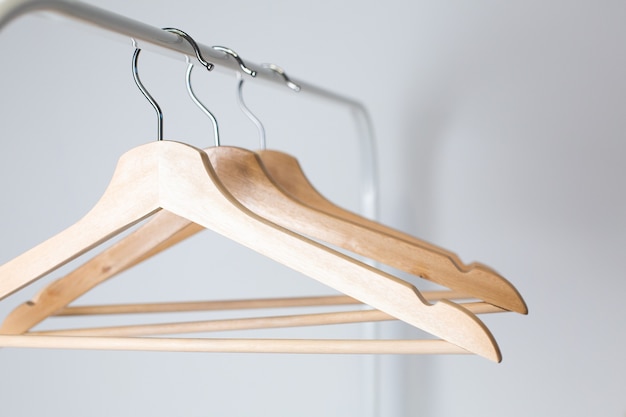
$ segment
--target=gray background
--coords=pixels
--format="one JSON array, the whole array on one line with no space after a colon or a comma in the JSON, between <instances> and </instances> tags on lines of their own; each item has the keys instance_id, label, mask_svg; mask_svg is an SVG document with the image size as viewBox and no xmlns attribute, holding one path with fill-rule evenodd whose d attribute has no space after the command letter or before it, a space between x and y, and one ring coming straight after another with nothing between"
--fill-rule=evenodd
<instances>
[{"instance_id":1,"label":"gray background","mask_svg":"<svg viewBox=\"0 0 626 417\"><path fill-rule=\"evenodd\" d=\"M0 350L0 415L128 416L287 415L312 416L526 416L531 415L624 416L626 383L623 250L626 246L624 167L626 120L626 7L623 2L434 2L288 2L98 1L89 2L155 26L181 27L203 43L229 46L253 62L276 62L298 77L361 100L372 113L378 139L382 221L457 252L466 261L479 260L494 267L513 282L528 301L530 316L502 315L484 318L503 349L504 361L497 365L478 357L407 357L250 355ZM0 207L0 262L7 261L76 221L101 196L120 154L155 137L152 111L131 83L129 42L59 20L31 16L15 22L1 34L0 121L3 148L0 157L2 200ZM85 303L320 294L330 290L207 231L88 294ZM347 109L250 83L245 98L267 125L269 146L295 155L316 187L338 204L357 210L359 181L358 138ZM143 80L165 108L165 137L205 147L212 143L208 123L185 96L183 62L145 52L141 65ZM256 149L255 128L238 112L234 100L235 80L223 74L195 75L198 92L214 110L222 126L224 144ZM277 335L363 336L370 329L350 325L337 330L279 331ZM62 270L2 301L1 316L28 299ZM400 325L382 328L384 334L414 333Z\"/></svg>"}]
</instances>

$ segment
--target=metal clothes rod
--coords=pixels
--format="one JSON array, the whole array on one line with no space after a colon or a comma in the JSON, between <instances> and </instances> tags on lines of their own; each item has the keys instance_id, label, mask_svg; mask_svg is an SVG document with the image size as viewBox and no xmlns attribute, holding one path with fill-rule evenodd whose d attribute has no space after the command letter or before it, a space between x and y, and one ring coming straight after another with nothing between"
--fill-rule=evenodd
<instances>
[{"instance_id":1,"label":"metal clothes rod","mask_svg":"<svg viewBox=\"0 0 626 417\"><path fill-rule=\"evenodd\" d=\"M13 20L30 13L43 11L50 12L96 27L132 38L142 48L181 53L195 60L195 55L191 46L178 35L160 29L126 17L82 2L67 0L0 0L0 31ZM360 148L361 152L362 181L361 185L362 207L363 214L372 218L377 218L378 191L376 182L377 172L373 127L367 110L360 102L294 78L289 73L289 78L300 87L300 92L345 105L350 108L363 144ZM219 70L234 72L240 71L238 64L230 55L216 50L211 47L198 43L201 53ZM280 88L287 88L283 77L273 70L246 60L246 65L257 72L256 78L247 77L248 82L259 80L276 85Z\"/></svg>"}]
</instances>

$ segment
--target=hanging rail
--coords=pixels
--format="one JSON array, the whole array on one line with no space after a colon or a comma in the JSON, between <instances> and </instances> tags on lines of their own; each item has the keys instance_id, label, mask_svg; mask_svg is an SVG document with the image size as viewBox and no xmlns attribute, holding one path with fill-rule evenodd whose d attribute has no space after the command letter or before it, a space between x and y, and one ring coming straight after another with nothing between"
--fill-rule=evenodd
<instances>
[{"instance_id":1,"label":"hanging rail","mask_svg":"<svg viewBox=\"0 0 626 417\"><path fill-rule=\"evenodd\" d=\"M195 55L190 45L177 35L109 11L87 4L76 1L64 0L0 0L0 31L13 20L30 13L43 11L50 12L99 28L126 36L137 42L141 48L181 53L195 60ZM376 182L377 174L373 127L367 110L360 102L294 78L290 74L289 79L300 87L300 92L345 105L350 108L358 130L359 137L364 144L360 146L362 171L361 180L362 211L365 216L377 218L377 199L378 191ZM218 70L235 72L240 70L238 63L228 54L202 44L197 44L203 55L213 63ZM258 73L255 78L248 78L249 82L256 80L267 82L285 88L285 79L276 71L266 66L256 64L246 61L246 65Z\"/></svg>"}]
</instances>

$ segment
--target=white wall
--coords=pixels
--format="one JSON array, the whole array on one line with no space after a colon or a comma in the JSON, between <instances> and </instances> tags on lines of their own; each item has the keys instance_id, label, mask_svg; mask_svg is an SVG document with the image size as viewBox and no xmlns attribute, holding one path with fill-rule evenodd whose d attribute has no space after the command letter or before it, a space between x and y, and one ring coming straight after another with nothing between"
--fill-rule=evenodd
<instances>
[{"instance_id":1,"label":"white wall","mask_svg":"<svg viewBox=\"0 0 626 417\"><path fill-rule=\"evenodd\" d=\"M89 2L157 26L179 26L204 43L227 45L254 62L275 62L299 77L362 100L372 112L379 140L382 221L457 251L465 261L478 260L495 267L515 284L528 301L530 316L503 315L484 318L502 347L505 361L497 365L477 357L382 357L381 399L373 399L369 378L372 358L343 356L221 355L1 350L0 402L3 415L28 416L43 412L73 416L124 415L372 415L377 401L381 415L466 416L569 415L624 415L625 363L621 353L625 341L623 296L625 289L619 251L626 247L625 194L623 190L626 119L625 6L618 2L572 4L568 2L314 2L237 2L93 1ZM154 131L152 111L133 86L129 70L131 46L60 22L30 17L14 23L1 34L2 73L0 178L2 182L0 262L6 261L75 221L95 202L109 180L115 161L125 150L153 139ZM88 296L86 302L197 298L232 298L327 292L326 288L207 233L109 283ZM357 145L349 114L342 108L251 85L246 91L250 106L267 122L270 146L296 155L318 188L341 205L357 208ZM145 53L141 63L142 79L164 106L166 137L206 147L211 142L207 123L184 96L182 63ZM198 91L205 91L222 124L225 144L255 148L254 129L234 108L234 81L222 76L195 76ZM32 296L44 282L0 302L1 316ZM358 336L363 330L348 326L342 334Z\"/></svg>"},{"instance_id":2,"label":"white wall","mask_svg":"<svg viewBox=\"0 0 626 417\"><path fill-rule=\"evenodd\" d=\"M550 415L586 416L591 415L620 416L626 412L626 361L624 357L626 307L623 302L626 286L622 264L626 238L625 145L626 111L625 4L612 2L577 5L552 2L534 5L530 3L475 6L456 10L462 19L446 24L445 33L451 44L440 44L437 52L421 56L431 70L415 78L408 106L421 114L418 121L405 124L406 132L412 131L420 140L404 146L404 155L421 154L430 161L428 170L405 170L407 176L428 175L428 193L419 195L417 186L410 187L411 205L430 200L426 224L421 214L412 219L440 244L456 249L464 258L488 261L516 284L529 304L529 317L493 317L487 320L503 348L504 360L498 367L462 358L434 358L429 364L436 386L432 391L432 416L474 415L507 416ZM432 148L420 145L423 137Z\"/></svg>"}]
</instances>

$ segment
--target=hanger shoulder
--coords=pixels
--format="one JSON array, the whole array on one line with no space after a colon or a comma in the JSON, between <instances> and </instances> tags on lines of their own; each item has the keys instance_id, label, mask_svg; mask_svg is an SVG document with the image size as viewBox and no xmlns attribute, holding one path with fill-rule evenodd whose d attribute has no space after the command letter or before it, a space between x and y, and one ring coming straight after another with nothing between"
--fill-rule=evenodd
<instances>
[{"instance_id":1,"label":"hanger shoulder","mask_svg":"<svg viewBox=\"0 0 626 417\"><path fill-rule=\"evenodd\" d=\"M318 200L312 203L323 208L316 210L297 202L281 192L280 187L269 181L254 153L238 148L222 147L207 150L212 163L237 199L253 211L286 228L317 238L407 272L427 277L433 277L436 282L511 310L522 312L525 305L515 289L496 273L488 273L479 267L469 276L462 276L463 280L454 280L460 273L446 257L422 248L421 241L410 243L412 237L346 211L348 219L341 208L334 206L319 194L306 191L313 189L299 167L296 158L274 151L263 151L261 155L268 156L273 161L268 165L279 180L298 196L302 197L293 185L300 183L306 200L311 195ZM141 228L101 254L90 260L77 271L60 280L31 301L19 307L7 317L3 326L4 331L18 334L24 332L57 310L64 307L97 284L123 271L202 229L203 228L168 212L162 211ZM72 290L60 291L59 285L66 286ZM89 283L85 281L84 276L90 276ZM103 267L102 263L116 265ZM144 242L139 247L136 242Z\"/></svg>"},{"instance_id":2,"label":"hanger shoulder","mask_svg":"<svg viewBox=\"0 0 626 417\"><path fill-rule=\"evenodd\" d=\"M379 249L394 250L382 259L373 255L372 258L401 270L417 275L458 291L464 291L471 295L508 310L526 314L528 310L523 299L515 287L508 281L490 268L478 263L464 265L456 254L439 247L336 206L321 195L308 180L304 174L297 160L291 156L278 151L264 150L258 152L265 168L277 184L293 197L318 210L362 227L361 232L366 233L363 228L380 233ZM393 238L393 245L389 240ZM364 256L371 256L360 252Z\"/></svg>"},{"instance_id":3,"label":"hanger shoulder","mask_svg":"<svg viewBox=\"0 0 626 417\"><path fill-rule=\"evenodd\" d=\"M453 303L444 300L430 306L412 286L403 281L361 263L260 218L238 203L219 183L219 178L209 182L206 175L215 176L208 155L193 148L170 142L164 143L163 150L168 157L160 166L160 194L163 208L189 220L226 236L260 253L386 313L471 351L492 358L500 358L500 352L490 332L475 315Z\"/></svg>"},{"instance_id":4,"label":"hanger shoulder","mask_svg":"<svg viewBox=\"0 0 626 417\"><path fill-rule=\"evenodd\" d=\"M121 158L109 186L99 201L81 220L53 237L10 261L0 267L0 300L46 274L68 262L149 215L155 211L158 194L156 179L151 173L154 169L154 158L149 155L150 150L132 150Z\"/></svg>"},{"instance_id":5,"label":"hanger shoulder","mask_svg":"<svg viewBox=\"0 0 626 417\"><path fill-rule=\"evenodd\" d=\"M189 146L173 142L157 142L137 148L127 153L116 169L115 179L121 178L121 185L114 180L103 198L104 204L85 217L91 220L78 228L90 226L106 214L117 219L100 228L100 233L87 233L88 238L80 240L79 252L83 245L91 247L120 230L162 208L199 225L209 228L336 289L375 308L471 351L494 360L499 360L500 352L490 332L474 314L446 300L429 305L411 285L277 226L255 215L241 205L227 192L213 171L207 154ZM52 267L65 261L75 252L53 253ZM54 243L61 245L69 234L62 232ZM51 267L39 267L39 275ZM125 186L129 182L136 185Z\"/></svg>"}]
</instances>

